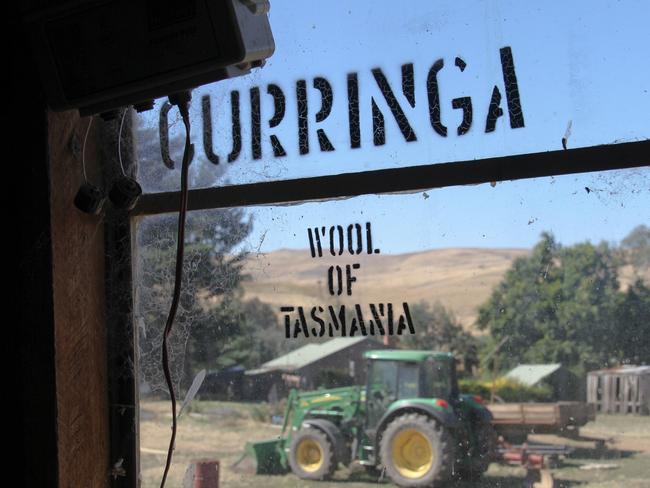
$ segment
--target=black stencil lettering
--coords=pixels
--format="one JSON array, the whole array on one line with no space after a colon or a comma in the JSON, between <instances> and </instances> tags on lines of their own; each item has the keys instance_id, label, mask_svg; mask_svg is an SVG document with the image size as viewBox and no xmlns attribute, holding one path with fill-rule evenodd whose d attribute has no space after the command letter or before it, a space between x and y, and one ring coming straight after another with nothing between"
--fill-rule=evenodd
<instances>
[{"instance_id":1,"label":"black stencil lettering","mask_svg":"<svg viewBox=\"0 0 650 488\"><path fill-rule=\"evenodd\" d=\"M371 223L367 221L366 226L366 232L367 250L367 254L373 254L373 253L377 254L381 253L379 249L373 249L372 242L372 236Z\"/></svg>"},{"instance_id":2,"label":"black stencil lettering","mask_svg":"<svg viewBox=\"0 0 650 488\"><path fill-rule=\"evenodd\" d=\"M375 146L384 145L385 143L385 129L384 118L382 113L377 106L375 102L374 98L371 98L372 108L373 132L373 142Z\"/></svg>"},{"instance_id":3,"label":"black stencil lettering","mask_svg":"<svg viewBox=\"0 0 650 488\"><path fill-rule=\"evenodd\" d=\"M493 90L486 120L486 126L485 131L486 133L491 132L495 130L496 124L497 119L503 115L503 111L500 106L501 100L501 94L496 84L493 89Z\"/></svg>"},{"instance_id":4,"label":"black stencil lettering","mask_svg":"<svg viewBox=\"0 0 650 488\"><path fill-rule=\"evenodd\" d=\"M252 154L254 160L261 159L262 155L261 140L261 125L260 102L260 92L258 87L254 87L250 89L251 112Z\"/></svg>"},{"instance_id":5,"label":"black stencil lettering","mask_svg":"<svg viewBox=\"0 0 650 488\"><path fill-rule=\"evenodd\" d=\"M364 336L368 335L363 316L361 306L358 304L355 305L356 317L352 319L350 330L350 336L353 336L356 331L360 329L360 335Z\"/></svg>"},{"instance_id":6,"label":"black stencil lettering","mask_svg":"<svg viewBox=\"0 0 650 488\"><path fill-rule=\"evenodd\" d=\"M296 90L298 113L298 129L299 151L301 155L308 154L309 152L308 125L308 121L307 116L308 112L307 99L306 84L305 80L299 80L296 84Z\"/></svg>"},{"instance_id":7,"label":"black stencil lettering","mask_svg":"<svg viewBox=\"0 0 650 488\"><path fill-rule=\"evenodd\" d=\"M331 111L333 103L333 92L330 83L325 78L317 77L313 81L313 86L321 92L321 108L315 115L316 122L322 122L328 117Z\"/></svg>"},{"instance_id":8,"label":"black stencil lettering","mask_svg":"<svg viewBox=\"0 0 650 488\"><path fill-rule=\"evenodd\" d=\"M351 73L347 75L348 103L349 131L350 137L350 146L352 149L361 147L360 123L359 116L359 95L357 73Z\"/></svg>"},{"instance_id":9,"label":"black stencil lettering","mask_svg":"<svg viewBox=\"0 0 650 488\"><path fill-rule=\"evenodd\" d=\"M334 151L335 149L331 143L323 129L319 129L318 128L317 133L319 144L321 151Z\"/></svg>"},{"instance_id":10,"label":"black stencil lettering","mask_svg":"<svg viewBox=\"0 0 650 488\"><path fill-rule=\"evenodd\" d=\"M286 156L286 153L284 149L276 135L271 135L270 138L275 157L281 157Z\"/></svg>"},{"instance_id":11,"label":"black stencil lettering","mask_svg":"<svg viewBox=\"0 0 650 488\"><path fill-rule=\"evenodd\" d=\"M394 329L393 310L392 303L388 303L386 307L387 311L386 315L387 319L386 321L387 325L387 329L386 333L389 335L394 335Z\"/></svg>"},{"instance_id":12,"label":"black stencil lettering","mask_svg":"<svg viewBox=\"0 0 650 488\"><path fill-rule=\"evenodd\" d=\"M510 47L505 47L500 49L501 62L507 102L511 128L519 128L524 127L524 118L520 98L512 51Z\"/></svg>"},{"instance_id":13,"label":"black stencil lettering","mask_svg":"<svg viewBox=\"0 0 650 488\"><path fill-rule=\"evenodd\" d=\"M409 103L411 107L415 107L414 75L413 63L408 63L403 65L402 66L402 91L404 95Z\"/></svg>"},{"instance_id":14,"label":"black stencil lettering","mask_svg":"<svg viewBox=\"0 0 650 488\"><path fill-rule=\"evenodd\" d=\"M286 315L284 315L285 333L285 337L290 339L291 335L291 318L289 314L289 313L295 311L294 307L288 307L284 306L286 307L280 307L280 311Z\"/></svg>"},{"instance_id":15,"label":"black stencil lettering","mask_svg":"<svg viewBox=\"0 0 650 488\"><path fill-rule=\"evenodd\" d=\"M357 281L356 277L352 275L352 269L360 269L360 265L361 264L355 263L350 266L351 265L346 265L346 279L347 291L347 295L350 296L352 295L352 283Z\"/></svg>"},{"instance_id":16,"label":"black stencil lettering","mask_svg":"<svg viewBox=\"0 0 650 488\"><path fill-rule=\"evenodd\" d=\"M379 254L381 251L378 249L373 249L372 246L372 226L370 222L366 222L366 249L369 255L370 254Z\"/></svg>"},{"instance_id":17,"label":"black stencil lettering","mask_svg":"<svg viewBox=\"0 0 650 488\"><path fill-rule=\"evenodd\" d=\"M348 245L348 249L351 254L361 254L363 249L362 234L362 229L360 224L350 224L347 229ZM353 245L354 237L353 230L356 230L356 249Z\"/></svg>"},{"instance_id":18,"label":"black stencil lettering","mask_svg":"<svg viewBox=\"0 0 650 488\"><path fill-rule=\"evenodd\" d=\"M350 324L349 332L349 336L352 337L356 336L356 334L359 329L357 325L357 319L356 317L352 317Z\"/></svg>"},{"instance_id":19,"label":"black stencil lettering","mask_svg":"<svg viewBox=\"0 0 650 488\"><path fill-rule=\"evenodd\" d=\"M314 246L314 242L311 228L308 228L308 235L310 247L311 254L312 258L315 258L316 256L316 251Z\"/></svg>"},{"instance_id":20,"label":"black stencil lettering","mask_svg":"<svg viewBox=\"0 0 650 488\"><path fill-rule=\"evenodd\" d=\"M462 135L468 132L471 126L473 117L472 110L472 103L470 97L460 97L452 100L452 107L455 109L463 109L463 119L461 123L457 129L457 134Z\"/></svg>"},{"instance_id":21,"label":"black stencil lettering","mask_svg":"<svg viewBox=\"0 0 650 488\"><path fill-rule=\"evenodd\" d=\"M322 247L318 228L314 228L314 235L316 243L318 255L320 257L322 257ZM323 236L324 234L324 226L323 229ZM311 238L311 233L310 236Z\"/></svg>"},{"instance_id":22,"label":"black stencil lettering","mask_svg":"<svg viewBox=\"0 0 650 488\"><path fill-rule=\"evenodd\" d=\"M330 295L341 295L343 290L343 273L341 267L337 265L338 266L330 266L328 270L328 283ZM335 280L335 274L336 276L336 287L334 282Z\"/></svg>"},{"instance_id":23,"label":"black stencil lettering","mask_svg":"<svg viewBox=\"0 0 650 488\"><path fill-rule=\"evenodd\" d=\"M398 102L383 72L378 68L373 68L372 72L377 84L380 89L403 136L407 142L412 142L417 140L416 135L409 122L406 116ZM375 106L373 103L373 121Z\"/></svg>"},{"instance_id":24,"label":"black stencil lettering","mask_svg":"<svg viewBox=\"0 0 650 488\"><path fill-rule=\"evenodd\" d=\"M273 116L269 121L269 127L273 128L279 125L285 114L285 108L286 106L285 97L280 87L274 84L269 84L267 88L267 93L273 96L274 102L274 112ZM279 157L286 156L286 152L284 149L277 136L272 134L270 138L275 157Z\"/></svg>"},{"instance_id":25,"label":"black stencil lettering","mask_svg":"<svg viewBox=\"0 0 650 488\"><path fill-rule=\"evenodd\" d=\"M169 148L169 134L168 113L172 106L170 103L166 102L161 107L159 118L159 136L161 155L163 162L167 168L172 169L175 167L175 161L171 158ZM190 143L189 152L189 161L191 162L194 157L194 145Z\"/></svg>"},{"instance_id":26,"label":"black stencil lettering","mask_svg":"<svg viewBox=\"0 0 650 488\"><path fill-rule=\"evenodd\" d=\"M408 328L410 334L415 334L414 326L413 325L408 305L406 302L403 303L404 315L400 315L398 322L398 327L397 334L402 336L404 329Z\"/></svg>"},{"instance_id":27,"label":"black stencil lettering","mask_svg":"<svg viewBox=\"0 0 650 488\"><path fill-rule=\"evenodd\" d=\"M203 134L203 138L204 152L209 161L215 165L219 165L219 157L213 152L212 129L211 104L210 95L204 95L202 99Z\"/></svg>"},{"instance_id":28,"label":"black stencil lettering","mask_svg":"<svg viewBox=\"0 0 650 488\"><path fill-rule=\"evenodd\" d=\"M317 337L322 337L325 332L325 323L323 319L316 312L324 313L324 309L322 307L318 306L319 307L313 307L311 311L311 318L320 325L318 331L313 326L311 329L313 335Z\"/></svg>"},{"instance_id":29,"label":"black stencil lettering","mask_svg":"<svg viewBox=\"0 0 650 488\"><path fill-rule=\"evenodd\" d=\"M239 91L231 91L231 109L232 131L232 149L228 156L228 162L230 163L235 161L238 157L241 151L242 146L241 131L239 96Z\"/></svg>"},{"instance_id":30,"label":"black stencil lettering","mask_svg":"<svg viewBox=\"0 0 650 488\"><path fill-rule=\"evenodd\" d=\"M374 304L370 304L370 309L374 319L374 321L377 327L379 335L385 335L386 331L384 328L382 321L382 317L384 316L384 303L378 305L378 307ZM374 336L374 330L373 333Z\"/></svg>"},{"instance_id":31,"label":"black stencil lettering","mask_svg":"<svg viewBox=\"0 0 650 488\"><path fill-rule=\"evenodd\" d=\"M442 124L441 119L441 110L437 77L438 72L444 67L444 59L438 59L432 66L427 77L427 88L429 107L430 122L435 132L444 137L447 137L447 127Z\"/></svg>"},{"instance_id":32,"label":"black stencil lettering","mask_svg":"<svg viewBox=\"0 0 650 488\"><path fill-rule=\"evenodd\" d=\"M175 165L173 160L171 159L169 151L169 138L168 113L172 106L169 102L164 102L161 108L159 116L159 136L162 161L168 169L173 169Z\"/></svg>"},{"instance_id":33,"label":"black stencil lettering","mask_svg":"<svg viewBox=\"0 0 650 488\"><path fill-rule=\"evenodd\" d=\"M318 78L314 78L314 87L321 93L321 108L316 114L316 122L321 122L327 118L332 110L332 104L334 100L334 95L332 91L332 87L329 82L324 78L316 77ZM334 151L334 147L325 133L324 129L319 129L315 132L318 137L318 143L321 151Z\"/></svg>"},{"instance_id":34,"label":"black stencil lettering","mask_svg":"<svg viewBox=\"0 0 650 488\"><path fill-rule=\"evenodd\" d=\"M329 326L329 336L332 337L336 334L333 333L340 330L340 336L345 337L347 333L346 328L346 319L345 306L340 306L338 316L333 306L330 305L328 308L331 320L328 324Z\"/></svg>"},{"instance_id":35,"label":"black stencil lettering","mask_svg":"<svg viewBox=\"0 0 650 488\"><path fill-rule=\"evenodd\" d=\"M294 324L294 330L293 337L296 338L302 333L305 337L309 337L307 323L303 307L298 307L299 320L297 319Z\"/></svg>"},{"instance_id":36,"label":"black stencil lettering","mask_svg":"<svg viewBox=\"0 0 650 488\"><path fill-rule=\"evenodd\" d=\"M345 248L344 243L344 231L342 226L338 225L339 226L332 226L329 231L330 241L330 252L332 256L334 256L343 254L344 248ZM338 240L339 244L338 249L338 253L335 252L335 240L334 235L336 231L338 234Z\"/></svg>"},{"instance_id":37,"label":"black stencil lettering","mask_svg":"<svg viewBox=\"0 0 650 488\"><path fill-rule=\"evenodd\" d=\"M269 127L272 128L277 127L281 122L285 114L286 103L284 94L280 87L274 84L269 84L267 88L267 93L271 95L274 100L274 112L273 116L269 121Z\"/></svg>"}]
</instances>

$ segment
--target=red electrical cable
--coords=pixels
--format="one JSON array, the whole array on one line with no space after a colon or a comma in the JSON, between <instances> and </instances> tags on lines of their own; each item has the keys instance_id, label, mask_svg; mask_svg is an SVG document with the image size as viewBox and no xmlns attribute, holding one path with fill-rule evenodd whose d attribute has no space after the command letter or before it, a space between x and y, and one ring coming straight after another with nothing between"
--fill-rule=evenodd
<instances>
[{"instance_id":1,"label":"red electrical cable","mask_svg":"<svg viewBox=\"0 0 650 488\"><path fill-rule=\"evenodd\" d=\"M172 430L163 477L159 488L164 488L167 477L171 464L175 443L177 428L176 399L169 365L168 338L171 332L179 303L182 279L184 248L185 223L187 211L188 191L188 178L190 159L190 135L189 100L179 103L178 107L182 117L186 132L186 137L181 170L181 197L178 223L175 277L172 301L164 331L162 345L162 365L165 378L170 393L172 408Z\"/></svg>"}]
</instances>

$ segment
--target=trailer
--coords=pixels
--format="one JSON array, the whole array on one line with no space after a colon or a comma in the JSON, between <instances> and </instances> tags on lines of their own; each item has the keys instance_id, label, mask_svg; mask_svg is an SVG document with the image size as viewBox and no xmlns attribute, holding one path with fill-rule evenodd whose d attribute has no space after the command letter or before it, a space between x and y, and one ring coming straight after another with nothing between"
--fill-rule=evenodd
<instances>
[{"instance_id":1,"label":"trailer","mask_svg":"<svg viewBox=\"0 0 650 488\"><path fill-rule=\"evenodd\" d=\"M487 406L493 416L492 423L499 435L511 442L523 442L529 434L554 434L569 437L575 437L579 435L578 428L595 419L595 405L582 402L559 402L554 403L495 403Z\"/></svg>"}]
</instances>

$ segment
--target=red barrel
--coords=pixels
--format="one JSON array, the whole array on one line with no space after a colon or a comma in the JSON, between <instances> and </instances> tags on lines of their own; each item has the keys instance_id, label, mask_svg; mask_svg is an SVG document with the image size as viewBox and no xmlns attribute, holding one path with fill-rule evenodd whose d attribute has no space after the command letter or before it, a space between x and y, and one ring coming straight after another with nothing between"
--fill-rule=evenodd
<instances>
[{"instance_id":1,"label":"red barrel","mask_svg":"<svg viewBox=\"0 0 650 488\"><path fill-rule=\"evenodd\" d=\"M186 474L186 480L189 481L189 487L194 488L219 488L219 460L200 459L195 461L188 467L188 471Z\"/></svg>"}]
</instances>

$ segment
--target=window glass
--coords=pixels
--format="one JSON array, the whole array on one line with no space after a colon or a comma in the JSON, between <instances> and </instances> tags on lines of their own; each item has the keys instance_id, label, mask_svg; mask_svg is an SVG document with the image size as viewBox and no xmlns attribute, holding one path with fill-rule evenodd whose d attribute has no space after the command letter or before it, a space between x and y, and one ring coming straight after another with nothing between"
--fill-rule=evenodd
<instances>
[{"instance_id":1,"label":"window glass","mask_svg":"<svg viewBox=\"0 0 650 488\"><path fill-rule=\"evenodd\" d=\"M286 206L265 206L198 211L188 215L183 292L171 343L171 367L181 402L201 369L208 373L195 399L182 409L169 485L179 487L192 460L204 458L220 460L220 480L227 486L312 486L294 475L288 459L275 459L276 447L299 456L295 436L305 418L327 418L345 430L366 416L366 351L390 349L452 352L457 360L461 393L483 397L494 415L497 431L516 445L530 432L514 412L539 406L546 416L561 411L548 434L531 433L529 442L573 447L574 451L552 473L561 483L594 486L626 480L640 487L648 456L644 446L650 442L647 398L643 390L650 362L647 339L650 292L650 170L639 169L430 190L408 194L367 196ZM160 365L160 340L171 297L177 215L168 214L137 218L134 269L139 356L141 477L143 487L159 486L170 432L170 406ZM352 480L365 487L377 482L360 464L377 462L362 430L356 440L355 462L335 471L336 480ZM485 486L520 485L525 477L525 469L492 462L485 476ZM382 386L389 394L413 397L407 368L402 368L398 385L394 361L376 362L375 367L393 368ZM281 474L255 474L247 460L251 453L281 469ZM594 438L617 439L606 444L617 460L601 460ZM439 369L433 388L447 391L452 372ZM577 426L588 440L563 437L563 429ZM616 469L596 470L587 466L616 463ZM304 446L304 466L317 465ZM291 418L283 434L282 426L287 408Z\"/></svg>"},{"instance_id":2,"label":"window glass","mask_svg":"<svg viewBox=\"0 0 650 488\"><path fill-rule=\"evenodd\" d=\"M646 60L650 36L645 20L650 16L650 3L640 0L581 2L548 1L520 2L507 0L470 2L411 0L406 7L395 1L351 2L340 0L314 3L307 8L289 0L272 1L270 18L277 49L265 66L250 75L195 89L192 104L192 140L194 144L193 187L208 187L487 158L644 140L650 136L647 115L650 111L650 72ZM179 168L184 135L178 112L158 101L155 110L142 114L136 135L139 143L140 181L148 193L178 188L178 174L161 163L161 146Z\"/></svg>"},{"instance_id":3,"label":"window glass","mask_svg":"<svg viewBox=\"0 0 650 488\"><path fill-rule=\"evenodd\" d=\"M420 396L419 387L419 366L416 364L403 363L400 364L399 373L398 398L402 399L417 398Z\"/></svg>"},{"instance_id":4,"label":"window glass","mask_svg":"<svg viewBox=\"0 0 650 488\"><path fill-rule=\"evenodd\" d=\"M428 396L435 398L450 399L452 396L452 374L449 363L445 361L434 361L436 360L428 362L423 368L424 374L424 391L426 391Z\"/></svg>"},{"instance_id":5,"label":"window glass","mask_svg":"<svg viewBox=\"0 0 650 488\"><path fill-rule=\"evenodd\" d=\"M376 390L382 392L382 396L392 399L398 398L397 395L398 388L397 381L398 363L391 361L378 361L373 363L372 374L370 385L373 392Z\"/></svg>"}]
</instances>

